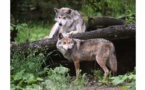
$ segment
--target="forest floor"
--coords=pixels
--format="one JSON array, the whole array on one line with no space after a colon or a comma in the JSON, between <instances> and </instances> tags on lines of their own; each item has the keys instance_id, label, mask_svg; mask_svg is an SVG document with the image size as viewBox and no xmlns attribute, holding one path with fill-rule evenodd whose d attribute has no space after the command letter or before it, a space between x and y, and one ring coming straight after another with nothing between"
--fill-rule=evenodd
<instances>
[{"instance_id":1,"label":"forest floor","mask_svg":"<svg viewBox=\"0 0 145 90\"><path fill-rule=\"evenodd\" d=\"M89 86L87 87L86 87L82 90L120 90L121 87L119 86Z\"/></svg>"},{"instance_id":2,"label":"forest floor","mask_svg":"<svg viewBox=\"0 0 145 90\"><path fill-rule=\"evenodd\" d=\"M89 80L88 84L81 90L131 90L125 87L126 88L122 88L122 87L130 85L130 83L124 83L124 85L119 85L115 86L107 85L109 86L105 85L97 85L98 81L97 83L94 79L91 78L91 80L89 76Z\"/></svg>"}]
</instances>

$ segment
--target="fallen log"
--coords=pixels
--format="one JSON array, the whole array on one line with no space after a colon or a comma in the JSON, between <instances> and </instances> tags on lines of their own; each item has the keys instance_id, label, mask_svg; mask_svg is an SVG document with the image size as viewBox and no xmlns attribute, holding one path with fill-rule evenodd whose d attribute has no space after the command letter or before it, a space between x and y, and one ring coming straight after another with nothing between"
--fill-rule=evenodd
<instances>
[{"instance_id":1,"label":"fallen log","mask_svg":"<svg viewBox=\"0 0 145 90\"><path fill-rule=\"evenodd\" d=\"M84 39L102 38L108 39L109 40L113 40L122 39L135 37L135 28L136 30L135 24L130 24L128 25L118 25L112 26L105 28L103 28L95 30L88 32L72 35L73 38ZM53 38L51 39L47 39L41 40L30 42L22 43L18 45L12 44L11 47L11 51L17 50L22 51L27 51L28 49L33 50L44 51L48 50L49 51L56 49L56 46L57 38Z\"/></svg>"},{"instance_id":2,"label":"fallen log","mask_svg":"<svg viewBox=\"0 0 145 90\"><path fill-rule=\"evenodd\" d=\"M135 64L135 41L135 32L136 28L134 24L129 24L131 25L122 25L112 26L105 28L99 29L92 31L79 34L74 35L71 37L82 39L100 38L104 38L110 40L112 40L114 44L116 52L118 64L118 75L123 74L124 74L127 72L134 70ZM46 59L44 67L48 65L53 68L54 67L61 65L66 67L70 69L69 75L75 75L74 63L67 60L60 54L55 50L56 49L56 45L57 38L52 38L54 39L50 39L40 40L32 42L28 42L17 45L16 44L12 44L11 49L11 55L17 50L19 50L21 53L22 51L24 52L29 50L29 48L32 50L36 50L45 54L49 54L46 52L52 52L52 50L56 51L49 56L50 58L47 58ZM97 65L97 62L93 61L95 62L80 62L80 68L82 69L83 73L87 73L91 74L90 70L97 70L97 68L101 68ZM49 61L51 57L52 61L53 59L53 63ZM24 55L27 55L27 51L26 54ZM45 56L47 57L47 55Z\"/></svg>"},{"instance_id":3,"label":"fallen log","mask_svg":"<svg viewBox=\"0 0 145 90\"><path fill-rule=\"evenodd\" d=\"M87 31L93 30L99 28L103 28L114 25L123 25L124 24L124 20L122 19L117 19L113 17L108 17L104 16L106 17L88 17L87 26Z\"/></svg>"},{"instance_id":4,"label":"fallen log","mask_svg":"<svg viewBox=\"0 0 145 90\"><path fill-rule=\"evenodd\" d=\"M88 24L91 26L104 25L105 26L118 25L123 25L124 24L124 20L121 19L117 19L113 17L109 17L106 16L102 17L88 17Z\"/></svg>"},{"instance_id":5,"label":"fallen log","mask_svg":"<svg viewBox=\"0 0 145 90\"><path fill-rule=\"evenodd\" d=\"M115 19L117 18L104 16L102 17L92 17L84 15L83 20L84 18L84 20L87 25L86 31L90 31L95 30L99 28L103 28L114 25L123 25L124 23L124 19L123 21L124 18L128 18L126 17L125 17L122 19ZM16 37L17 37L18 30L16 28L17 24L15 20L15 19L11 13L11 26L13 30L11 30L11 36L10 34L11 38L11 41L14 42Z\"/></svg>"},{"instance_id":6,"label":"fallen log","mask_svg":"<svg viewBox=\"0 0 145 90\"><path fill-rule=\"evenodd\" d=\"M118 25L112 26L105 28L101 28L93 31L93 30L89 32L81 33L71 36L74 38L83 39L101 38L104 38L110 40L119 39L123 39L128 38L135 37L135 30L136 28L134 24L130 24L128 25Z\"/></svg>"}]
</instances>

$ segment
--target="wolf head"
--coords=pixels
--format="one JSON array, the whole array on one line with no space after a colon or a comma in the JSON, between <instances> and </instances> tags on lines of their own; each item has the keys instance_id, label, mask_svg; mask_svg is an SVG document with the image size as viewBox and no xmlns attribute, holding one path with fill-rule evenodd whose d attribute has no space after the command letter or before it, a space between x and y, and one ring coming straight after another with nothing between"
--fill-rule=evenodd
<instances>
[{"instance_id":1,"label":"wolf head","mask_svg":"<svg viewBox=\"0 0 145 90\"><path fill-rule=\"evenodd\" d=\"M57 43L57 48L63 53L64 53L70 49L72 49L75 43L73 39L72 39L70 34L64 35L60 33L59 36Z\"/></svg>"},{"instance_id":2,"label":"wolf head","mask_svg":"<svg viewBox=\"0 0 145 90\"><path fill-rule=\"evenodd\" d=\"M54 8L55 14L56 12L55 21L59 23L60 26L63 26L67 24L68 23L70 23L74 21L75 20L76 20L82 16L76 11L69 8L59 8L61 9Z\"/></svg>"}]
</instances>

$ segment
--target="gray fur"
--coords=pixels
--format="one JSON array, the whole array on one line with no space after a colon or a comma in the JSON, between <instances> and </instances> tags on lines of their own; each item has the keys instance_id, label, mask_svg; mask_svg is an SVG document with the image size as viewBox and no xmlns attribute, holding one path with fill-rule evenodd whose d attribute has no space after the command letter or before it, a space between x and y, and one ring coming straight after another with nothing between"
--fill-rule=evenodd
<instances>
[{"instance_id":1,"label":"gray fur","mask_svg":"<svg viewBox=\"0 0 145 90\"><path fill-rule=\"evenodd\" d=\"M64 38L59 38L56 45L58 49L63 55L65 58L71 61L75 61L74 62L78 61L78 62L86 60L87 61L89 61L96 60L101 67L104 71L106 75L106 77L109 73L109 71L106 66L107 65L109 66L113 73L116 73L117 71L117 61L115 53L115 48L112 42L109 41L101 38L97 39L92 39L84 40L76 39L68 37L62 37ZM66 46L64 47L66 47L67 45L68 49L65 49L62 47ZM64 46L64 42L68 44L66 44ZM70 44L70 42L72 43L74 44ZM60 42L61 44L61 45L59 44ZM71 45L71 47L68 46Z\"/></svg>"},{"instance_id":2,"label":"gray fur","mask_svg":"<svg viewBox=\"0 0 145 90\"><path fill-rule=\"evenodd\" d=\"M54 10L56 14L55 19L56 23L52 29L49 35L49 38L52 38L54 34L58 31L58 33L64 33L75 34L85 32L86 28L86 25L80 13L78 11L68 8L64 7L59 9L55 8L54 9Z\"/></svg>"}]
</instances>

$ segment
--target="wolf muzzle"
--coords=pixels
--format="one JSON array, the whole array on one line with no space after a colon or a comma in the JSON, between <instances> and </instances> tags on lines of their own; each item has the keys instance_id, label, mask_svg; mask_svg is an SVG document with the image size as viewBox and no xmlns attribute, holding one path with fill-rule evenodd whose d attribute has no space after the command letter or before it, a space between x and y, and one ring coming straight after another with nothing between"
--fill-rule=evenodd
<instances>
[{"instance_id":1,"label":"wolf muzzle","mask_svg":"<svg viewBox=\"0 0 145 90\"><path fill-rule=\"evenodd\" d=\"M62 26L62 23L59 23L59 26Z\"/></svg>"}]
</instances>

